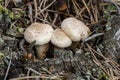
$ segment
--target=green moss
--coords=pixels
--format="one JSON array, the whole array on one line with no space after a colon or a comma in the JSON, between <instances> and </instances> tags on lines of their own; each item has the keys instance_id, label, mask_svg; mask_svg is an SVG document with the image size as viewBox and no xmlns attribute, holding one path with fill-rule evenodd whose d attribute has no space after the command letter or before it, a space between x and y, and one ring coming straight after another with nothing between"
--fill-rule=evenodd
<instances>
[{"instance_id":1,"label":"green moss","mask_svg":"<svg viewBox=\"0 0 120 80\"><path fill-rule=\"evenodd\" d=\"M116 7L113 5L108 5L107 8L109 10L116 10Z\"/></svg>"},{"instance_id":2,"label":"green moss","mask_svg":"<svg viewBox=\"0 0 120 80\"><path fill-rule=\"evenodd\" d=\"M16 19L20 18L23 14L23 12L21 11L17 11L17 13L16 14L5 8L1 5L0 6L0 20L3 16L3 14L7 14L8 15L10 19Z\"/></svg>"},{"instance_id":3,"label":"green moss","mask_svg":"<svg viewBox=\"0 0 120 80\"><path fill-rule=\"evenodd\" d=\"M108 77L107 76L103 71L99 77L99 80L108 80Z\"/></svg>"}]
</instances>

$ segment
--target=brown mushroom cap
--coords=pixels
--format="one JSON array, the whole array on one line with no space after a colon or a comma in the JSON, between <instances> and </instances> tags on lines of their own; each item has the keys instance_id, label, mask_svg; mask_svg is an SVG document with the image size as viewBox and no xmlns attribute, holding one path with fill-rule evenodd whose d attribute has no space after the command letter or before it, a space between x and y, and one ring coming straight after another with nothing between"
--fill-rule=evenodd
<instances>
[{"instance_id":1,"label":"brown mushroom cap","mask_svg":"<svg viewBox=\"0 0 120 80\"><path fill-rule=\"evenodd\" d=\"M31 43L35 41L36 41L35 44L36 45L41 45L45 44L49 42L51 38L53 33L53 29L49 24L45 24L36 22L37 23L33 23L25 30L24 35L25 40L29 43Z\"/></svg>"},{"instance_id":2,"label":"brown mushroom cap","mask_svg":"<svg viewBox=\"0 0 120 80\"><path fill-rule=\"evenodd\" d=\"M69 18L64 19L61 25L61 27L64 31L71 39L73 41L80 41L81 39L85 39L89 34L90 31L88 27L82 22L75 18L71 17Z\"/></svg>"},{"instance_id":3,"label":"brown mushroom cap","mask_svg":"<svg viewBox=\"0 0 120 80\"><path fill-rule=\"evenodd\" d=\"M69 47L72 43L71 39L66 35L62 29L57 29L55 30L54 30L51 40L52 43L56 46L62 48Z\"/></svg>"}]
</instances>

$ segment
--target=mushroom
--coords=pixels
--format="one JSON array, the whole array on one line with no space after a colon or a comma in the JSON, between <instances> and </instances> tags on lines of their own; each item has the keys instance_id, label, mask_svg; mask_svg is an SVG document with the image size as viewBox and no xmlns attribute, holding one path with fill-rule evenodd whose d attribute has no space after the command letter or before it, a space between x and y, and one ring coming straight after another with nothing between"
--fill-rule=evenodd
<instances>
[{"instance_id":1,"label":"mushroom","mask_svg":"<svg viewBox=\"0 0 120 80\"><path fill-rule=\"evenodd\" d=\"M69 47L72 43L71 39L66 35L62 29L57 29L55 30L54 31L51 39L51 43L60 48L64 48Z\"/></svg>"},{"instance_id":2,"label":"mushroom","mask_svg":"<svg viewBox=\"0 0 120 80\"><path fill-rule=\"evenodd\" d=\"M61 27L66 34L70 37L72 41L80 41L81 39L84 40L87 36L88 38L88 36L90 32L90 30L84 23L77 19L72 17L70 17L65 19L64 19L62 23L61 22Z\"/></svg>"},{"instance_id":3,"label":"mushroom","mask_svg":"<svg viewBox=\"0 0 120 80\"><path fill-rule=\"evenodd\" d=\"M35 41L35 45L41 45L45 44L49 42L53 33L53 29L50 25L41 23L36 23L38 22L34 23L33 23L25 30L24 35L25 40L29 43L31 43Z\"/></svg>"},{"instance_id":4,"label":"mushroom","mask_svg":"<svg viewBox=\"0 0 120 80\"><path fill-rule=\"evenodd\" d=\"M42 60L46 57L46 54L49 48L49 44L45 44L41 46L40 45L36 45L35 47L37 55L38 58Z\"/></svg>"},{"instance_id":5,"label":"mushroom","mask_svg":"<svg viewBox=\"0 0 120 80\"><path fill-rule=\"evenodd\" d=\"M25 30L24 35L25 40L29 43L33 43L35 40L34 46L35 44L37 55L37 57L41 59L42 56L41 56L43 53L43 56L46 51L45 51L41 49L49 50L47 49L48 45L48 41L49 42L51 38L53 33L53 29L50 25L36 22L34 23L33 23Z\"/></svg>"}]
</instances>

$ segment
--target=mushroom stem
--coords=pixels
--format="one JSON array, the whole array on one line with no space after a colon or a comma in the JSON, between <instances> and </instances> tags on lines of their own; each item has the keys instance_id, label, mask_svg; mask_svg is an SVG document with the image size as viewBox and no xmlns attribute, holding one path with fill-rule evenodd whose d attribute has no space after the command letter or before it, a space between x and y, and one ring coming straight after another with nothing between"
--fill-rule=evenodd
<instances>
[{"instance_id":1,"label":"mushroom stem","mask_svg":"<svg viewBox=\"0 0 120 80\"><path fill-rule=\"evenodd\" d=\"M45 44L43 45L35 45L36 53L38 59L43 60L46 56L46 54L49 48L49 44Z\"/></svg>"}]
</instances>

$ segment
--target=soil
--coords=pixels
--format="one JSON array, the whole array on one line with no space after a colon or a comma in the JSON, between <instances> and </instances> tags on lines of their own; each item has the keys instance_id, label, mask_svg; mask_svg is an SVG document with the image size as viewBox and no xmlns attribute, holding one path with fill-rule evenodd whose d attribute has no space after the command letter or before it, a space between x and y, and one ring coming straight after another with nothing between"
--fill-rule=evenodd
<instances>
[{"instance_id":1,"label":"soil","mask_svg":"<svg viewBox=\"0 0 120 80\"><path fill-rule=\"evenodd\" d=\"M103 53L107 53L107 54L112 56L112 58L118 61L119 61L120 56L119 52L120 54L120 37L119 39L120 35L120 30L119 32L120 28L119 26L120 24L120 17L118 16L112 16L110 20L108 21L110 24L110 25L106 27L106 32L104 36L104 42L103 40L102 44L98 45L102 47L100 48L105 52Z\"/></svg>"}]
</instances>

